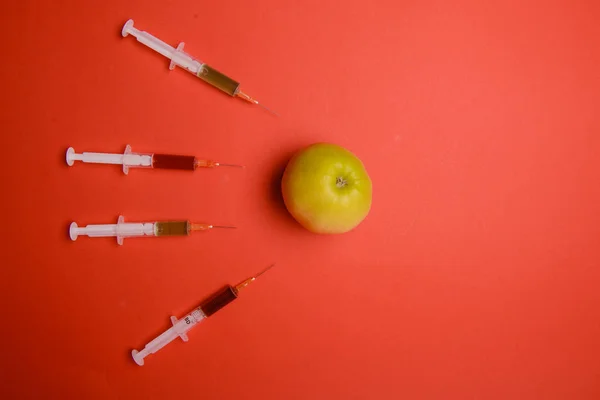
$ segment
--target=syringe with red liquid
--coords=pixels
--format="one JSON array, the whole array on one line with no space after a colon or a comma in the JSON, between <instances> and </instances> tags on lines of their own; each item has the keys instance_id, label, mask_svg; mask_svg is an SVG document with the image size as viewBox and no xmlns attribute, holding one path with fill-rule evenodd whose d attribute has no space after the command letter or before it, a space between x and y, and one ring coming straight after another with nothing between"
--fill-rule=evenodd
<instances>
[{"instance_id":1,"label":"syringe with red liquid","mask_svg":"<svg viewBox=\"0 0 600 400\"><path fill-rule=\"evenodd\" d=\"M273 264L256 274L242 281L234 286L228 285L215 293L180 319L171 315L171 320L172 326L154 339L147 343L142 350L132 350L132 356L134 360L138 365L143 366L145 362L144 358L151 354L155 353L177 338L180 337L184 342L188 342L188 337L187 332L199 323L217 312L233 301L237 299L239 292L253 282L260 276L274 266Z\"/></svg>"},{"instance_id":2,"label":"syringe with red liquid","mask_svg":"<svg viewBox=\"0 0 600 400\"><path fill-rule=\"evenodd\" d=\"M67 150L66 157L66 161L69 166L73 165L75 161L81 161L87 163L122 165L123 173L128 174L129 168L150 168L194 171L199 168L230 167L245 168L241 165L220 163L212 160L207 160L199 159L192 155L182 155L151 153L132 153L130 145L127 145L123 154L86 152L78 153L71 147Z\"/></svg>"}]
</instances>

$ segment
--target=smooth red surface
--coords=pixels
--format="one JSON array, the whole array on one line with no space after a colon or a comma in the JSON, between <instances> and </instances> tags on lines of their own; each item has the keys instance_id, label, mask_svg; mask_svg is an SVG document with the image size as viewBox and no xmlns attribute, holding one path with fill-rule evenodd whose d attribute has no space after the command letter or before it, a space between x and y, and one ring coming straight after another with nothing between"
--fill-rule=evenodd
<instances>
[{"instance_id":1,"label":"smooth red surface","mask_svg":"<svg viewBox=\"0 0 600 400\"><path fill-rule=\"evenodd\" d=\"M2 86L3 213L1 398L166 399L181 393L193 399L600 399L600 24L598 1L259 1L104 1L93 4L76 1L42 2L13 1L3 5L0 30L3 39ZM300 229L283 208L277 183L286 161L294 151L318 140L344 145L362 158L374 182L374 203L370 215L355 232L322 238ZM126 19L174 46L185 40L187 51L242 82L244 90L281 114L279 118L216 91L180 69L169 72L167 60L119 33ZM121 212L130 221L181 218L239 226L237 230L202 233L186 239L130 239L120 248L113 239L68 239L68 223L113 223ZM65 165L64 150L120 152L129 143L135 151L191 154L249 166L244 170L227 169L184 172L133 170L125 177L117 166ZM226 283L235 283L273 262L278 265L242 293L240 298L190 332L190 342L175 341L138 367L129 353L169 327L169 315L180 316Z\"/></svg>"}]
</instances>

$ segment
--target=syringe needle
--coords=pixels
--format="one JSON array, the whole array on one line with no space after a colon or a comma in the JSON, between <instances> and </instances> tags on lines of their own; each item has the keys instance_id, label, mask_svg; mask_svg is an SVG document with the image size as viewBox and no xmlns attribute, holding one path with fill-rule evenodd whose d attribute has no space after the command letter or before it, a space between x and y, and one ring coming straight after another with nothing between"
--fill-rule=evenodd
<instances>
[{"instance_id":1,"label":"syringe needle","mask_svg":"<svg viewBox=\"0 0 600 400\"><path fill-rule=\"evenodd\" d=\"M198 223L192 223L191 226L191 231L202 231L209 230L214 228L231 229L236 229L236 227L234 226L217 225Z\"/></svg>"},{"instance_id":2,"label":"syringe needle","mask_svg":"<svg viewBox=\"0 0 600 400\"><path fill-rule=\"evenodd\" d=\"M279 114L270 109L261 103L257 102L255 103L260 106L264 109L276 116L279 117Z\"/></svg>"},{"instance_id":3,"label":"syringe needle","mask_svg":"<svg viewBox=\"0 0 600 400\"><path fill-rule=\"evenodd\" d=\"M241 91L240 91L236 93L236 95L244 100L256 105L258 105L269 112L278 117L279 117L279 114L278 114L272 110L260 103L255 99L245 93Z\"/></svg>"},{"instance_id":4,"label":"syringe needle","mask_svg":"<svg viewBox=\"0 0 600 400\"><path fill-rule=\"evenodd\" d=\"M200 160L196 159L195 161L194 159L194 168L207 168L224 167L243 168L247 168L243 165L222 163L210 160Z\"/></svg>"},{"instance_id":5,"label":"syringe needle","mask_svg":"<svg viewBox=\"0 0 600 400\"><path fill-rule=\"evenodd\" d=\"M271 264L271 265L264 269L258 273L253 277L254 279L258 278L258 277L266 272L270 269L275 266L275 264Z\"/></svg>"},{"instance_id":6,"label":"syringe needle","mask_svg":"<svg viewBox=\"0 0 600 400\"><path fill-rule=\"evenodd\" d=\"M217 162L213 165L217 166L230 167L241 168L245 168L245 166L243 165L232 164L222 163Z\"/></svg>"},{"instance_id":7,"label":"syringe needle","mask_svg":"<svg viewBox=\"0 0 600 400\"><path fill-rule=\"evenodd\" d=\"M212 160L207 160L195 159L193 162L194 168L206 168L223 167L227 167L244 168L246 167L242 165L225 163L216 162Z\"/></svg>"},{"instance_id":8,"label":"syringe needle","mask_svg":"<svg viewBox=\"0 0 600 400\"><path fill-rule=\"evenodd\" d=\"M242 289L249 285L251 283L258 278L258 277L266 272L274 266L276 264L272 264L269 266L255 275L241 282L234 287L234 291L237 293Z\"/></svg>"}]
</instances>

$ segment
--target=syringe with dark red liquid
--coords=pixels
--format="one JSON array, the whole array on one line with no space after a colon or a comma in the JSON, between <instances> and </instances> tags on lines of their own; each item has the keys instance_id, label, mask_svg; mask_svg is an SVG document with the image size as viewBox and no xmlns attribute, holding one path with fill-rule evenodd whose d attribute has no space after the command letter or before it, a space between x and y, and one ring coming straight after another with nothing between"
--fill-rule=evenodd
<instances>
[{"instance_id":1,"label":"syringe with dark red liquid","mask_svg":"<svg viewBox=\"0 0 600 400\"><path fill-rule=\"evenodd\" d=\"M154 339L147 343L142 350L132 350L132 356L134 360L138 365L143 366L145 362L144 358L151 354L155 353L174 340L179 337L186 343L188 340L187 332L199 323L217 312L233 301L237 299L240 291L253 282L260 276L274 266L273 264L256 274L240 282L234 286L227 285L215 293L186 315L179 319L171 315L171 320L172 326Z\"/></svg>"},{"instance_id":2,"label":"syringe with dark red liquid","mask_svg":"<svg viewBox=\"0 0 600 400\"><path fill-rule=\"evenodd\" d=\"M124 174L128 174L129 168L150 168L194 171L199 168L230 167L245 168L241 165L220 163L212 160L203 160L191 155L180 155L153 153L132 153L130 145L127 145L123 154L104 153L84 152L79 154L71 147L67 150L66 157L66 161L69 166L73 165L75 161L81 161L87 163L122 165Z\"/></svg>"}]
</instances>

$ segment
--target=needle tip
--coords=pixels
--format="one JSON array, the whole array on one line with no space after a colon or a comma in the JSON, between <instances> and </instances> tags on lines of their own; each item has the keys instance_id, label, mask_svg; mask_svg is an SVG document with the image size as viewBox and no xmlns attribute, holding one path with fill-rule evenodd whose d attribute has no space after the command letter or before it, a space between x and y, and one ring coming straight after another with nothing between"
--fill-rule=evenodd
<instances>
[{"instance_id":1,"label":"needle tip","mask_svg":"<svg viewBox=\"0 0 600 400\"><path fill-rule=\"evenodd\" d=\"M236 226L232 226L216 225L211 225L211 228L215 228L232 229L237 229L237 227Z\"/></svg>"},{"instance_id":2,"label":"needle tip","mask_svg":"<svg viewBox=\"0 0 600 400\"><path fill-rule=\"evenodd\" d=\"M231 164L219 163L215 163L216 166L227 167L244 168L246 167L243 165Z\"/></svg>"},{"instance_id":3,"label":"needle tip","mask_svg":"<svg viewBox=\"0 0 600 400\"><path fill-rule=\"evenodd\" d=\"M255 275L243 281L236 285L234 289L237 294L241 289L242 289L249 285L249 284L253 282L261 275L273 267L276 264L271 264L270 266L261 271Z\"/></svg>"},{"instance_id":4,"label":"needle tip","mask_svg":"<svg viewBox=\"0 0 600 400\"><path fill-rule=\"evenodd\" d=\"M272 110L267 107L261 103L260 104L257 100L256 104L260 106L264 109L271 113L272 114L278 117L279 117L279 114Z\"/></svg>"},{"instance_id":5,"label":"needle tip","mask_svg":"<svg viewBox=\"0 0 600 400\"><path fill-rule=\"evenodd\" d=\"M253 277L256 278L263 274L269 270L276 265L275 264L274 262L273 264L269 265L269 266L258 273Z\"/></svg>"}]
</instances>

